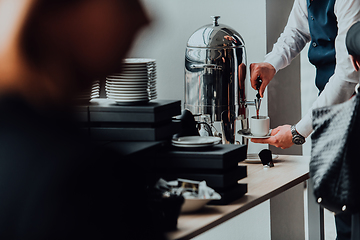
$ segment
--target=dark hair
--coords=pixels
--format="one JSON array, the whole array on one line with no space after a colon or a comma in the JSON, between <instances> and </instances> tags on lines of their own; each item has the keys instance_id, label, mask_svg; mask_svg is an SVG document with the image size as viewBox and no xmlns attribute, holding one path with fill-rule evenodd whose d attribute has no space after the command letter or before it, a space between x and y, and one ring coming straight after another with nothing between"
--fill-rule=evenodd
<instances>
[{"instance_id":1,"label":"dark hair","mask_svg":"<svg viewBox=\"0 0 360 240\"><path fill-rule=\"evenodd\" d=\"M346 40L345 40L348 53L351 55L356 56L360 56L360 22L357 22L351 26L348 31L346 36Z\"/></svg>"},{"instance_id":2,"label":"dark hair","mask_svg":"<svg viewBox=\"0 0 360 240\"><path fill-rule=\"evenodd\" d=\"M86 0L38 0L37 5L37 7L39 7L42 9L54 9L60 7L67 6L69 5L78 3Z\"/></svg>"},{"instance_id":3,"label":"dark hair","mask_svg":"<svg viewBox=\"0 0 360 240\"><path fill-rule=\"evenodd\" d=\"M45 13L50 14L60 11L65 8L69 8L86 0L38 0L33 7L26 23L22 37L22 46L21 46L26 57L31 60L31 64L39 64L44 58L43 54L46 54L46 49L42 42L38 40L41 39L41 30L39 27L39 17Z\"/></svg>"}]
</instances>

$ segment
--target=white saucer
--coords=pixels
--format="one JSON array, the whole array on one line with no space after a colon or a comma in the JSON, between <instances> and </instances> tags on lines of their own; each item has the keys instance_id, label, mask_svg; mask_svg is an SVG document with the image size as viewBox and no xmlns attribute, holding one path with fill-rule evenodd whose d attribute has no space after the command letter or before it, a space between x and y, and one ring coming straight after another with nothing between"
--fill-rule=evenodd
<instances>
[{"instance_id":1,"label":"white saucer","mask_svg":"<svg viewBox=\"0 0 360 240\"><path fill-rule=\"evenodd\" d=\"M112 78L106 78L106 83L117 84L117 83L132 82L147 82L150 80L147 77L146 78L140 79L126 79L116 78L118 79Z\"/></svg>"},{"instance_id":2,"label":"white saucer","mask_svg":"<svg viewBox=\"0 0 360 240\"><path fill-rule=\"evenodd\" d=\"M214 143L208 144L195 145L189 144L180 144L172 143L172 145L176 147L189 148L206 148L214 145Z\"/></svg>"},{"instance_id":3,"label":"white saucer","mask_svg":"<svg viewBox=\"0 0 360 240\"><path fill-rule=\"evenodd\" d=\"M184 136L186 137L182 137L175 139L172 140L172 145L176 146L176 147L195 148L204 147L208 147L217 144L221 141L221 138L217 137L207 136Z\"/></svg>"},{"instance_id":4,"label":"white saucer","mask_svg":"<svg viewBox=\"0 0 360 240\"><path fill-rule=\"evenodd\" d=\"M109 95L107 93L107 98L119 101L144 101L149 99L149 97L147 96L138 96L128 97L124 97Z\"/></svg>"},{"instance_id":5,"label":"white saucer","mask_svg":"<svg viewBox=\"0 0 360 240\"><path fill-rule=\"evenodd\" d=\"M145 99L149 97L148 93L142 94L118 94L110 93L106 93L108 97L117 98L121 99L122 98L136 98L136 99L140 98L144 98Z\"/></svg>"},{"instance_id":6,"label":"white saucer","mask_svg":"<svg viewBox=\"0 0 360 240\"><path fill-rule=\"evenodd\" d=\"M128 90L124 89L126 90L118 89L106 89L107 91L107 93L118 94L148 94L148 90L145 88L146 89L132 90Z\"/></svg>"},{"instance_id":7,"label":"white saucer","mask_svg":"<svg viewBox=\"0 0 360 240\"><path fill-rule=\"evenodd\" d=\"M133 103L144 102L144 103L149 101L149 99L119 99L111 98L107 97L107 99L109 99L113 100L117 103Z\"/></svg>"},{"instance_id":8,"label":"white saucer","mask_svg":"<svg viewBox=\"0 0 360 240\"><path fill-rule=\"evenodd\" d=\"M123 60L124 65L135 65L152 64L156 62L156 60L155 59L143 58L127 58Z\"/></svg>"},{"instance_id":9,"label":"white saucer","mask_svg":"<svg viewBox=\"0 0 360 240\"><path fill-rule=\"evenodd\" d=\"M110 78L106 78L106 83L115 84L129 83L134 82L141 82L156 83L156 79L152 79L145 77L147 78L139 79L136 78L132 79L128 79L120 78L114 79Z\"/></svg>"},{"instance_id":10,"label":"white saucer","mask_svg":"<svg viewBox=\"0 0 360 240\"><path fill-rule=\"evenodd\" d=\"M120 88L123 87L147 87L148 85L148 83L146 82L127 82L111 83L107 82L106 85L108 87Z\"/></svg>"},{"instance_id":11,"label":"white saucer","mask_svg":"<svg viewBox=\"0 0 360 240\"><path fill-rule=\"evenodd\" d=\"M265 139L270 137L271 131L271 129L268 134L269 135L263 136L255 136L251 133L247 133L243 130L239 130L238 133L240 135L246 138L250 139L254 138L258 138L258 139L260 138Z\"/></svg>"},{"instance_id":12,"label":"white saucer","mask_svg":"<svg viewBox=\"0 0 360 240\"><path fill-rule=\"evenodd\" d=\"M105 87L108 89L133 89L137 90L145 88L147 88L147 85L135 85L137 84L133 85L130 84L126 85L110 85L107 83L106 82Z\"/></svg>"},{"instance_id":13,"label":"white saucer","mask_svg":"<svg viewBox=\"0 0 360 240\"><path fill-rule=\"evenodd\" d=\"M134 71L125 71L125 72L123 71L120 73L108 75L107 77L112 78L126 77L139 76L148 76L149 74L150 73L146 70L138 70Z\"/></svg>"}]
</instances>

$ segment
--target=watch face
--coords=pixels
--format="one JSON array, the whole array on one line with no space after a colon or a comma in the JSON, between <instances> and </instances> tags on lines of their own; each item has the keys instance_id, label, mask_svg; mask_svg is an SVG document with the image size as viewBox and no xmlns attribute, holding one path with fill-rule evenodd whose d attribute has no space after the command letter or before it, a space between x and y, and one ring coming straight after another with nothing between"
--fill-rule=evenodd
<instances>
[{"instance_id":1,"label":"watch face","mask_svg":"<svg viewBox=\"0 0 360 240\"><path fill-rule=\"evenodd\" d=\"M299 136L294 136L293 138L293 142L298 145L300 145L304 143L305 142L303 138Z\"/></svg>"}]
</instances>

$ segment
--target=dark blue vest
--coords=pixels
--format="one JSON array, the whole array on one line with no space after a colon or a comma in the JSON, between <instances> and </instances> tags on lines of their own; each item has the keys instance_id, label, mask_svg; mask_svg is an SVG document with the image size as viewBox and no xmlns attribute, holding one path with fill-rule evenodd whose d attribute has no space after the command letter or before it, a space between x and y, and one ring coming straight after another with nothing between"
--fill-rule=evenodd
<instances>
[{"instance_id":1,"label":"dark blue vest","mask_svg":"<svg viewBox=\"0 0 360 240\"><path fill-rule=\"evenodd\" d=\"M308 54L309 61L316 67L316 76L315 83L320 92L323 90L325 85L333 74L335 69L336 60L335 57L335 39L337 35L338 28L337 27L337 20L334 11L335 0L307 0L308 12L308 19L311 38L311 43Z\"/></svg>"}]
</instances>

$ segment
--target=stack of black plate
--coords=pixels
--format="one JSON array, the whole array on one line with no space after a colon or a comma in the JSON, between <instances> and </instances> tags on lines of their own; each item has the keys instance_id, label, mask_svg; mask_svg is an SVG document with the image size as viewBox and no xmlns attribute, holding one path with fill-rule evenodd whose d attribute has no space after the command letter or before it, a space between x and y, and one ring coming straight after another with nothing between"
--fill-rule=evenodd
<instances>
[{"instance_id":1,"label":"stack of black plate","mask_svg":"<svg viewBox=\"0 0 360 240\"><path fill-rule=\"evenodd\" d=\"M158 176L163 178L168 181L180 178L199 181L205 180L208 186L212 188L222 196L222 200L214 200L209 203L218 205L227 204L242 197L247 191L247 184L239 184L238 181L243 178L247 177L247 170L246 166L239 166L239 162L240 162L246 159L247 149L246 145L230 145L218 144L209 148L199 149L201 148L192 149L172 146L165 150L160 152L156 155L154 160Z\"/></svg>"}]
</instances>

